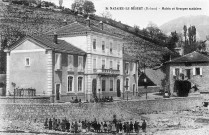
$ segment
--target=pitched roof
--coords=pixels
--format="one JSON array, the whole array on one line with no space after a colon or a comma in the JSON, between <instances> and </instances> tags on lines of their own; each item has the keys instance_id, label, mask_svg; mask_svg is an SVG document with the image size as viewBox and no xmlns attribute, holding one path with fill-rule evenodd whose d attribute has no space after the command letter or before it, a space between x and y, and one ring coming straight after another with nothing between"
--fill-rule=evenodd
<instances>
[{"instance_id":1,"label":"pitched roof","mask_svg":"<svg viewBox=\"0 0 209 135\"><path fill-rule=\"evenodd\" d=\"M94 31L92 32L96 32L109 35L119 37L121 37L117 34L115 34L105 30L103 30L95 26L94 27L92 23L89 27L87 26L86 25L86 24L79 22L76 21L76 22L71 23L55 30L45 33L45 34L50 35L54 35L55 31L58 35L67 35L85 33Z\"/></svg>"},{"instance_id":2,"label":"pitched roof","mask_svg":"<svg viewBox=\"0 0 209 135\"><path fill-rule=\"evenodd\" d=\"M195 52L190 53L178 58L172 60L165 63L182 63L189 62L187 63L198 62L209 62L209 56L207 56L198 52L194 51Z\"/></svg>"},{"instance_id":3,"label":"pitched roof","mask_svg":"<svg viewBox=\"0 0 209 135\"><path fill-rule=\"evenodd\" d=\"M78 48L67 42L63 40L58 39L58 43L57 44L53 42L53 39L48 36L44 35L28 35L24 37L18 41L8 49L11 50L19 43L25 39L30 38L34 40L42 45L47 48L54 49L54 50L68 53L73 54L85 55L86 53L86 52Z\"/></svg>"},{"instance_id":4,"label":"pitched roof","mask_svg":"<svg viewBox=\"0 0 209 135\"><path fill-rule=\"evenodd\" d=\"M137 61L138 59L133 56L128 55L130 54L124 53L123 56L123 60L128 61Z\"/></svg>"}]
</instances>

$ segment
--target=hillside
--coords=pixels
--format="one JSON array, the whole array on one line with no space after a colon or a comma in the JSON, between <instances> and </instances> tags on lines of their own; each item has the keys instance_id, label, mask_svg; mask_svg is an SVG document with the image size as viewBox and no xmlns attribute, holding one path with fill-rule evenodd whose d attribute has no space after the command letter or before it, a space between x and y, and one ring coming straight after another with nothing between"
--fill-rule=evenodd
<instances>
[{"instance_id":1,"label":"hillside","mask_svg":"<svg viewBox=\"0 0 209 135\"><path fill-rule=\"evenodd\" d=\"M49 10L47 9L29 7L21 5L7 5L1 4L1 10L0 15L1 13L0 31L2 34L2 38L9 37L8 45L15 41L22 36L29 34L39 34L56 29L72 22L77 21L85 23L86 16L81 15L77 15L77 14L67 9L60 11ZM121 22L117 22L113 20L100 17L99 16L91 15L90 17L91 21L91 25L97 26L101 20L104 22L104 29L108 31L119 35L124 38L128 41L125 45L125 51L131 55L135 55L140 61L144 66L144 62L148 66L152 66L161 63L162 55L169 51L163 47L164 45L151 40L149 37L145 37L139 34L134 32L134 28L123 24ZM63 21L66 20L66 22Z\"/></svg>"},{"instance_id":2,"label":"hillside","mask_svg":"<svg viewBox=\"0 0 209 135\"><path fill-rule=\"evenodd\" d=\"M178 33L182 33L183 29L183 26L186 25L187 25L188 28L190 25L194 25L196 27L197 31L197 39L201 40L205 40L206 39L206 35L209 35L209 16L203 15L199 15L197 16L186 16L175 19L168 22L160 26L160 28L164 33L169 34L171 33L169 32L177 31Z\"/></svg>"}]
</instances>

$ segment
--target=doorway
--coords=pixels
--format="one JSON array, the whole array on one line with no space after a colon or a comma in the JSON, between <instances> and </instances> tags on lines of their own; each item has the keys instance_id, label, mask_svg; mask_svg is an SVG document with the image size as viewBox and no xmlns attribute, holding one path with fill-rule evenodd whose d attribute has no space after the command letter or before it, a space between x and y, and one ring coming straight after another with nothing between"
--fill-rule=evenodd
<instances>
[{"instance_id":1,"label":"doorway","mask_svg":"<svg viewBox=\"0 0 209 135\"><path fill-rule=\"evenodd\" d=\"M92 81L92 90L93 98L97 97L96 96L97 83L97 81L98 80L94 79Z\"/></svg>"},{"instance_id":2,"label":"doorway","mask_svg":"<svg viewBox=\"0 0 209 135\"><path fill-rule=\"evenodd\" d=\"M120 80L118 78L117 83L117 97L121 97L120 84Z\"/></svg>"},{"instance_id":3,"label":"doorway","mask_svg":"<svg viewBox=\"0 0 209 135\"><path fill-rule=\"evenodd\" d=\"M60 94L61 88L61 84L55 84L55 88L56 96L56 100L60 100Z\"/></svg>"}]
</instances>

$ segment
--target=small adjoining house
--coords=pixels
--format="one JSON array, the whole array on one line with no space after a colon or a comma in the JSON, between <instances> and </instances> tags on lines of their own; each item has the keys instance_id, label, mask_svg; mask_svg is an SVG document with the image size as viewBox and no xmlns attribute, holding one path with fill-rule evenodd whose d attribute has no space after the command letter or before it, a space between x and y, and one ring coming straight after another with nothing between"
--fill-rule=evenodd
<instances>
[{"instance_id":1,"label":"small adjoining house","mask_svg":"<svg viewBox=\"0 0 209 135\"><path fill-rule=\"evenodd\" d=\"M170 61L166 62L167 69L166 73L168 74L166 76L169 89L171 93L176 94L177 92L177 96L180 92L182 94L178 96L184 96L188 95L189 91L191 87L195 86L199 89L200 93L208 94L209 92L209 82L208 84L209 78L209 56L202 54L198 52L195 51L193 52L178 58L176 58ZM182 88L178 86L177 87L179 81L184 81L186 82L185 85L182 85ZM184 86L184 90L183 88Z\"/></svg>"},{"instance_id":2,"label":"small adjoining house","mask_svg":"<svg viewBox=\"0 0 209 135\"><path fill-rule=\"evenodd\" d=\"M66 42L67 41L57 39L57 36L55 35L53 40L43 35L36 36L35 35L31 36L27 36L21 39L11 46L9 49L5 50L7 53L7 88L7 95L13 94L14 88L12 84L15 84L15 87L19 89L36 89L36 95L43 96L50 96L55 95L57 101L61 98L65 98L68 92L74 91L84 97L84 62L86 53L80 49ZM77 79L72 80L71 77L72 76Z\"/></svg>"},{"instance_id":3,"label":"small adjoining house","mask_svg":"<svg viewBox=\"0 0 209 135\"><path fill-rule=\"evenodd\" d=\"M32 36L27 36L17 42L5 51L7 54L7 95L13 95L14 86L25 89L35 88L36 92L36 95L52 97L56 101L68 102L69 101L76 98L83 100L89 100L95 97L104 97L108 96L117 97L122 97L123 93L128 93L132 95L137 95L138 87L137 83L138 81L138 69L137 71L138 64L137 60L127 54L123 54L123 45L126 40L119 36L103 29L103 25L101 22L99 28L92 25L90 25L90 20L86 19L86 24L76 22L69 24L51 32L46 33L46 35Z\"/></svg>"}]
</instances>

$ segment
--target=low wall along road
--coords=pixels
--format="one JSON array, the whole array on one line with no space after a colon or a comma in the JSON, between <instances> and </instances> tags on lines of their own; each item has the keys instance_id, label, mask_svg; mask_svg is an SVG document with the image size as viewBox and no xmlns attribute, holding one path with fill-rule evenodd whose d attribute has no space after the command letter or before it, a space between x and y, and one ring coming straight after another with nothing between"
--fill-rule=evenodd
<instances>
[{"instance_id":1,"label":"low wall along road","mask_svg":"<svg viewBox=\"0 0 209 135\"><path fill-rule=\"evenodd\" d=\"M188 97L184 98L164 99L154 100L150 100L130 101L126 101L107 103L80 103L75 104L67 103L58 103L54 104L50 103L37 103L31 104L26 102L24 103L9 103L5 104L5 103L0 104L0 108L1 112L0 113L1 119L16 120L24 121L27 120L37 120L43 122L47 118L54 117L58 118L62 118L67 117L67 119L78 120L92 120L95 118L102 121L107 120L112 120L114 114L116 114L117 118L124 120L129 120L138 117L140 114L157 112L166 111L187 110L193 107L202 105L202 101L201 97Z\"/></svg>"}]
</instances>

